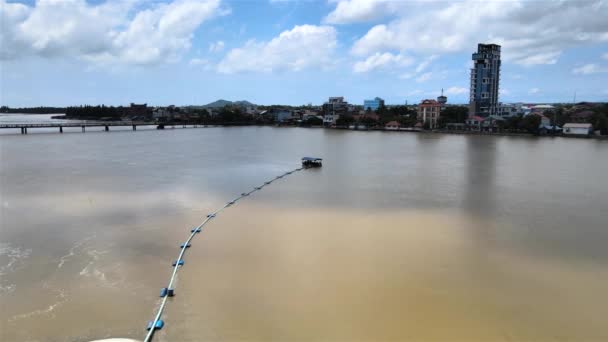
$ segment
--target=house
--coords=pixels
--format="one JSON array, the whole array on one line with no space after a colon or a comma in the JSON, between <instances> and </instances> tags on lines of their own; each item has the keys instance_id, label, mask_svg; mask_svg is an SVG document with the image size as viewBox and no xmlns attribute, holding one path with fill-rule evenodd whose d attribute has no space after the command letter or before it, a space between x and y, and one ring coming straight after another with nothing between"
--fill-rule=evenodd
<instances>
[{"instance_id":1,"label":"house","mask_svg":"<svg viewBox=\"0 0 608 342\"><path fill-rule=\"evenodd\" d=\"M146 103L142 104L138 104L132 103L131 102L130 107L125 108L126 116L131 117L139 117L143 118L152 114L152 108L148 108Z\"/></svg>"},{"instance_id":2,"label":"house","mask_svg":"<svg viewBox=\"0 0 608 342\"><path fill-rule=\"evenodd\" d=\"M543 104L539 104L541 105L537 105L531 106L531 113L540 114L542 114L547 111L551 111L555 110L555 107L551 105Z\"/></svg>"},{"instance_id":3,"label":"house","mask_svg":"<svg viewBox=\"0 0 608 342\"><path fill-rule=\"evenodd\" d=\"M465 120L465 123L470 131L471 130L481 131L482 124L485 119L485 118L478 116L471 116Z\"/></svg>"},{"instance_id":4,"label":"house","mask_svg":"<svg viewBox=\"0 0 608 342\"><path fill-rule=\"evenodd\" d=\"M551 119L541 113L536 112L535 114L534 112L528 115L536 115L540 117L541 121L539 125L539 127L543 126L547 126L551 125Z\"/></svg>"},{"instance_id":5,"label":"house","mask_svg":"<svg viewBox=\"0 0 608 342\"><path fill-rule=\"evenodd\" d=\"M329 114L330 115L325 115L323 118L323 125L326 126L334 126L339 118L340 116L341 115L337 115Z\"/></svg>"},{"instance_id":6,"label":"house","mask_svg":"<svg viewBox=\"0 0 608 342\"><path fill-rule=\"evenodd\" d=\"M542 123L539 127L539 134L543 135L557 133L562 133L563 129L560 127L556 125L552 126L553 125L542 125Z\"/></svg>"},{"instance_id":7,"label":"house","mask_svg":"<svg viewBox=\"0 0 608 342\"><path fill-rule=\"evenodd\" d=\"M272 110L273 119L274 117L275 122L284 122L288 121L292 119L292 115L291 111L282 109Z\"/></svg>"},{"instance_id":8,"label":"house","mask_svg":"<svg viewBox=\"0 0 608 342\"><path fill-rule=\"evenodd\" d=\"M387 123L386 123L384 127L385 130L399 130L401 126L401 125L399 122L395 121L391 121Z\"/></svg>"},{"instance_id":9,"label":"house","mask_svg":"<svg viewBox=\"0 0 608 342\"><path fill-rule=\"evenodd\" d=\"M365 112L362 114L357 114L353 115L353 117L355 120L356 121L362 121L367 120L378 121L379 119L379 115L375 113L365 113Z\"/></svg>"},{"instance_id":10,"label":"house","mask_svg":"<svg viewBox=\"0 0 608 342\"><path fill-rule=\"evenodd\" d=\"M483 120L482 125L482 129L490 132L494 132L501 127L502 123L506 120L502 117L497 115L491 115L489 116Z\"/></svg>"},{"instance_id":11,"label":"house","mask_svg":"<svg viewBox=\"0 0 608 342\"><path fill-rule=\"evenodd\" d=\"M585 136L589 135L593 132L593 128L592 124L588 123L566 123L563 127L563 133L566 135L576 135Z\"/></svg>"}]
</instances>

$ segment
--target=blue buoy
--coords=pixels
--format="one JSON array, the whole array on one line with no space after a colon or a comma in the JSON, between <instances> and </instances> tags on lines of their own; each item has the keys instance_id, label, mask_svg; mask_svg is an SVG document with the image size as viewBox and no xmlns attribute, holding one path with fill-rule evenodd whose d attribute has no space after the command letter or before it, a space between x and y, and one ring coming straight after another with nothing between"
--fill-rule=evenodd
<instances>
[{"instance_id":1,"label":"blue buoy","mask_svg":"<svg viewBox=\"0 0 608 342\"><path fill-rule=\"evenodd\" d=\"M161 298L166 296L167 294L168 289L166 288L162 288L160 292L160 296Z\"/></svg>"},{"instance_id":2,"label":"blue buoy","mask_svg":"<svg viewBox=\"0 0 608 342\"><path fill-rule=\"evenodd\" d=\"M179 260L174 262L173 262L172 266L177 266L175 265L182 266L184 265L184 260Z\"/></svg>"},{"instance_id":3,"label":"blue buoy","mask_svg":"<svg viewBox=\"0 0 608 342\"><path fill-rule=\"evenodd\" d=\"M200 233L201 231L201 229L199 228L194 228L196 229L192 229L191 232L192 233Z\"/></svg>"},{"instance_id":4,"label":"blue buoy","mask_svg":"<svg viewBox=\"0 0 608 342\"><path fill-rule=\"evenodd\" d=\"M215 214L208 214L207 217L210 218L211 218L215 217Z\"/></svg>"},{"instance_id":5,"label":"blue buoy","mask_svg":"<svg viewBox=\"0 0 608 342\"><path fill-rule=\"evenodd\" d=\"M167 294L169 297L173 297L174 295L174 289L168 289Z\"/></svg>"},{"instance_id":6,"label":"blue buoy","mask_svg":"<svg viewBox=\"0 0 608 342\"><path fill-rule=\"evenodd\" d=\"M162 329L163 325L164 327L164 322L162 320L158 320L155 325L155 329ZM152 327L153 321L149 321L147 325L147 326L146 330L150 330Z\"/></svg>"},{"instance_id":7,"label":"blue buoy","mask_svg":"<svg viewBox=\"0 0 608 342\"><path fill-rule=\"evenodd\" d=\"M188 245L182 244L181 243L180 248L184 249L182 248L186 247L184 248L190 248L191 246L191 244L186 244Z\"/></svg>"}]
</instances>

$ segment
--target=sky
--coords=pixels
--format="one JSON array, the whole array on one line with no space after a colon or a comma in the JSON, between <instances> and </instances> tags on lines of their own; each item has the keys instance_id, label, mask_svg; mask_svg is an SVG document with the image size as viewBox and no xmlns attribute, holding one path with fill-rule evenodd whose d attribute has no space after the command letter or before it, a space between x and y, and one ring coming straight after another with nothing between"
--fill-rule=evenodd
<instances>
[{"instance_id":1,"label":"sky","mask_svg":"<svg viewBox=\"0 0 608 342\"><path fill-rule=\"evenodd\" d=\"M323 1L251 0L42 0L34 1L0 0L0 104L11 106L64 106L86 104L127 105L132 102L153 105L202 105L219 99L251 101L258 104L319 105L331 96L344 96L349 103L362 104L364 99L382 97L389 104L417 103L424 99L439 96L442 88L450 103L468 103L471 56L479 43L493 43L502 45L500 101L536 103L567 102L578 101L608 101L608 0L543 1L513 0L489 1L445 1L327 0Z\"/></svg>"}]
</instances>

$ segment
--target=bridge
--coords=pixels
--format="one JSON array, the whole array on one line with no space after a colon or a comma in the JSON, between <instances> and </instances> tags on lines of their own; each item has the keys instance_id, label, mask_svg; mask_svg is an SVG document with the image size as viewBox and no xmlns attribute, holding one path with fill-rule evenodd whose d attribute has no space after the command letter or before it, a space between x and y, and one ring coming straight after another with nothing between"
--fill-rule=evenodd
<instances>
[{"instance_id":1,"label":"bridge","mask_svg":"<svg viewBox=\"0 0 608 342\"><path fill-rule=\"evenodd\" d=\"M87 127L104 127L105 131L109 131L111 127L131 127L134 132L137 128L137 126L156 126L157 129L163 129L167 126L183 126L183 128L190 126L195 128L199 126L203 127L207 127L211 125L183 124L177 124L179 125L152 122L136 121L117 121L112 122L85 122L71 123L67 122L55 123L0 123L0 129L20 129L22 134L28 134L28 129L41 128L58 128L59 133L63 133L63 128L76 128L80 127L83 133L85 132Z\"/></svg>"}]
</instances>

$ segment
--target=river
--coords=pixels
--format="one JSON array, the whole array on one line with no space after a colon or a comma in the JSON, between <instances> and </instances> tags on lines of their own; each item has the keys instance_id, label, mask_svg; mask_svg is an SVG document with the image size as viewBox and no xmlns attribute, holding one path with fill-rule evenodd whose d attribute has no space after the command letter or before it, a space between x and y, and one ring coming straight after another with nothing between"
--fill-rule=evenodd
<instances>
[{"instance_id":1,"label":"river","mask_svg":"<svg viewBox=\"0 0 608 342\"><path fill-rule=\"evenodd\" d=\"M299 172L279 180L221 213L194 239L164 316L165 325L154 341L430 341L608 341L606 293L608 286L608 180L608 141L579 139L479 136L260 127L233 127L102 132L6 134L0 135L0 341L84 341L113 337L144 339L146 321L152 320L181 242L204 217L235 196L298 165L302 156L324 157L324 167Z\"/></svg>"}]
</instances>

